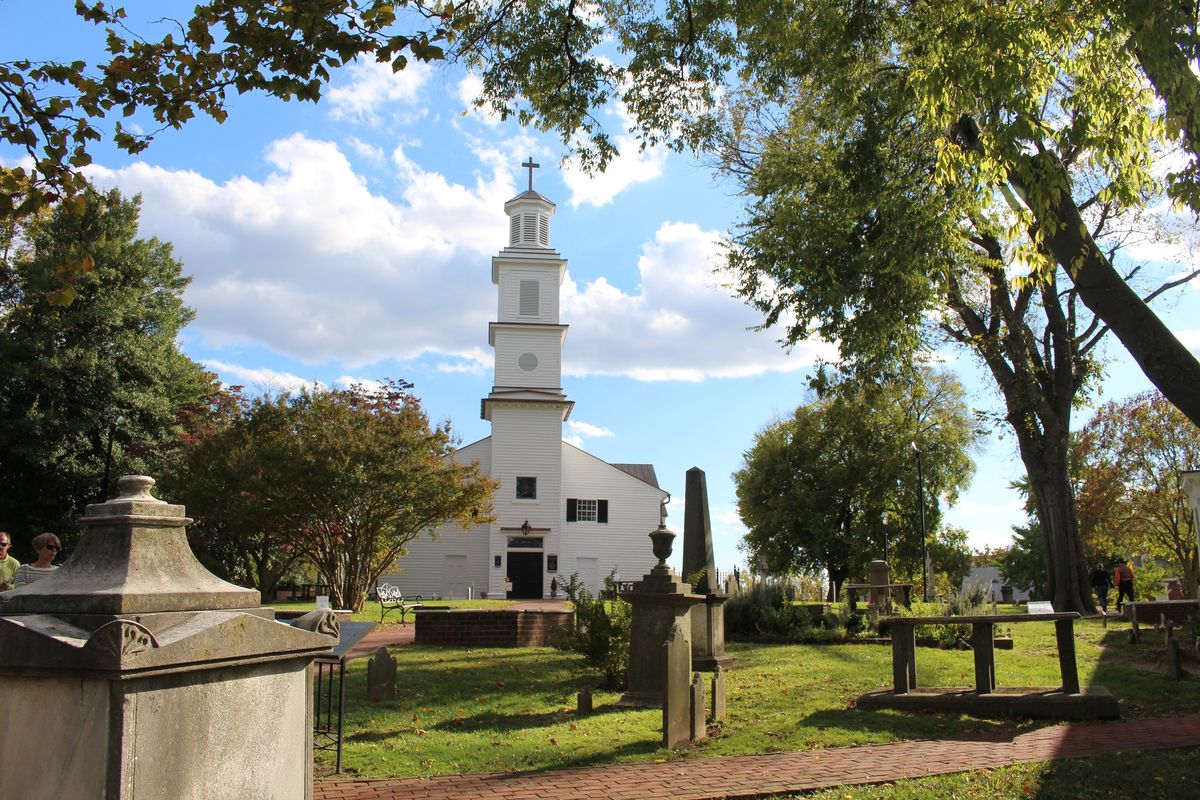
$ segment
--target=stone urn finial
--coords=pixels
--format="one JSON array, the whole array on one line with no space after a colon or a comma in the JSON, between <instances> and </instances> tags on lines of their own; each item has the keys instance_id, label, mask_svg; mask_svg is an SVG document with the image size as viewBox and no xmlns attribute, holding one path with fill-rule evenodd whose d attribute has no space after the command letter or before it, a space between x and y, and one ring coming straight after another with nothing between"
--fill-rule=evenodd
<instances>
[{"instance_id":1,"label":"stone urn finial","mask_svg":"<svg viewBox=\"0 0 1200 800\"><path fill-rule=\"evenodd\" d=\"M152 477L141 475L127 475L119 478L117 482L119 499L134 499L146 502L166 503L150 495L150 488L157 482Z\"/></svg>"},{"instance_id":2,"label":"stone urn finial","mask_svg":"<svg viewBox=\"0 0 1200 800\"><path fill-rule=\"evenodd\" d=\"M666 568L666 560L671 556L673 549L673 542L676 537L675 533L666 528L665 524L660 522L658 529L649 533L649 536L652 540L653 554L660 560L656 568Z\"/></svg>"}]
</instances>

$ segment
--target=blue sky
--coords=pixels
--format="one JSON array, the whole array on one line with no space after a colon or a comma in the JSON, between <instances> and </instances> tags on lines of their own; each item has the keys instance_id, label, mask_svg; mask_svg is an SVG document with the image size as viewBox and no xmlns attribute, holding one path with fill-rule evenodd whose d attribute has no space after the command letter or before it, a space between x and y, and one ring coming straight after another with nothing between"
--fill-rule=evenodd
<instances>
[{"instance_id":1,"label":"blue sky","mask_svg":"<svg viewBox=\"0 0 1200 800\"><path fill-rule=\"evenodd\" d=\"M225 125L198 119L180 132L165 132L137 159L100 147L92 180L143 196L142 234L170 241L193 281L186 296L197 317L182 337L183 350L231 383L266 389L393 377L411 380L432 418L449 418L465 445L490 433L478 410L492 377L486 325L497 313L489 259L507 242L503 202L526 187L521 162L532 155L540 164L534 187L557 204L551 243L568 261L561 320L570 326L564 349L564 391L577 404L563 435L606 461L654 463L661 485L672 493L671 526L681 531L685 470L697 465L707 472L718 567L742 560L732 479L756 430L807 399L806 380L814 355L834 352L824 343L804 343L785 353L775 332L750 332L760 318L720 286L718 238L739 216L734 188L688 157L622 146L622 156L605 175L588 178L567 161L557 140L468 109L477 82L455 67L416 65L396 76L372 63L342 69L321 104L284 103L261 97L235 98ZM1003 545L1024 515L1009 482L1021 475L1012 436L992 435L979 455L976 480L945 518L969 531L972 546ZM0 0L0 59L95 57L102 35L74 17L69 1ZM1159 309L1194 353L1200 346L1200 290L1189 286ZM959 350L944 353L978 408L1000 408L988 378ZM1127 396L1150 385L1114 343L1102 399ZM1141 255L1177 264L1195 263L1190 248L1147 243ZM127 2L132 28L163 14L163 3ZM619 110L608 109L605 118L615 133L625 128ZM0 162L15 163L20 154L0 149Z\"/></svg>"}]
</instances>

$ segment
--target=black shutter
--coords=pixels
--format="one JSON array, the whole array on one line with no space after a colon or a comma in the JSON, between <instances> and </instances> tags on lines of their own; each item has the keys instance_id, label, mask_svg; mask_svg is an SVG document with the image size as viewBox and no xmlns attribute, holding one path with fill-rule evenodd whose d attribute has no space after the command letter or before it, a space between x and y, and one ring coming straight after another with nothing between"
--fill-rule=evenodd
<instances>
[{"instance_id":1,"label":"black shutter","mask_svg":"<svg viewBox=\"0 0 1200 800\"><path fill-rule=\"evenodd\" d=\"M567 499L566 516L566 522L572 522L577 521L577 500L573 498Z\"/></svg>"},{"instance_id":2,"label":"black shutter","mask_svg":"<svg viewBox=\"0 0 1200 800\"><path fill-rule=\"evenodd\" d=\"M597 523L608 523L608 501L604 499L597 500Z\"/></svg>"}]
</instances>

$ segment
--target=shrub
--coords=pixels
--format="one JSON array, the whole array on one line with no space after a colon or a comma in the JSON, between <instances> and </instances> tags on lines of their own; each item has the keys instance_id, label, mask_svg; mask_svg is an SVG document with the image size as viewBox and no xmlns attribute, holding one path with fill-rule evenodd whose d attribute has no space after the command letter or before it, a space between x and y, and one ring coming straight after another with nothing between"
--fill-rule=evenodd
<instances>
[{"instance_id":1,"label":"shrub","mask_svg":"<svg viewBox=\"0 0 1200 800\"><path fill-rule=\"evenodd\" d=\"M559 649L577 652L584 656L586 662L601 676L604 687L612 689L623 689L626 682L630 643L631 607L628 602L619 598L615 591L615 570L605 578L605 585L614 599L607 601L593 597L579 580L578 573L574 573L563 588L567 597L575 607L575 625L560 628L556 644Z\"/></svg>"},{"instance_id":2,"label":"shrub","mask_svg":"<svg viewBox=\"0 0 1200 800\"><path fill-rule=\"evenodd\" d=\"M836 618L813 617L806 608L794 604L793 599L795 592L794 587L770 583L757 583L747 591L731 597L724 606L726 635L749 637L760 637L793 641L828 641L845 633Z\"/></svg>"}]
</instances>

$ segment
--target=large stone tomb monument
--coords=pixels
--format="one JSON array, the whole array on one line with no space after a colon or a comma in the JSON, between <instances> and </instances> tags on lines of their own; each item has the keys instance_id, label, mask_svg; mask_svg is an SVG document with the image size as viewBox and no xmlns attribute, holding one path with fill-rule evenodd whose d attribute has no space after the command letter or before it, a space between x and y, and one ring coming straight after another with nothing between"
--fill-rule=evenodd
<instances>
[{"instance_id":1,"label":"large stone tomb monument","mask_svg":"<svg viewBox=\"0 0 1200 800\"><path fill-rule=\"evenodd\" d=\"M653 544L653 553L660 560L641 581L634 584L634 590L621 595L631 604L631 630L628 675L628 690L618 702L617 706L656 708L662 707L665 678L663 659L663 644L672 634L673 627L678 624L689 662L692 648L689 612L694 605L703 601L704 597L690 592L691 587L676 575L665 562L672 552L672 543L676 535L662 524L649 535Z\"/></svg>"},{"instance_id":2,"label":"large stone tomb monument","mask_svg":"<svg viewBox=\"0 0 1200 800\"><path fill-rule=\"evenodd\" d=\"M120 497L86 508L83 536L68 563L40 581L0 595L0 763L5 766L2 795L26 800L76 798L115 800L309 799L312 792L311 660L337 642L336 637L275 622L271 609L259 608L259 592L232 585L209 573L194 557L185 537L185 509L151 497L152 478L128 475L119 480Z\"/></svg>"},{"instance_id":3,"label":"large stone tomb monument","mask_svg":"<svg viewBox=\"0 0 1200 800\"><path fill-rule=\"evenodd\" d=\"M693 668L702 671L713 671L718 665L728 669L734 660L725 653L724 630L724 605L729 596L719 591L715 562L705 474L701 469L694 467L687 471L685 489L685 515L682 571L685 580L694 581L693 591L704 597L704 602L693 607L690 612Z\"/></svg>"}]
</instances>

